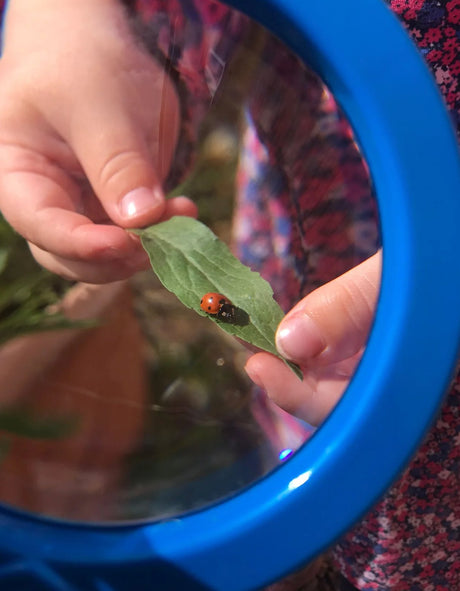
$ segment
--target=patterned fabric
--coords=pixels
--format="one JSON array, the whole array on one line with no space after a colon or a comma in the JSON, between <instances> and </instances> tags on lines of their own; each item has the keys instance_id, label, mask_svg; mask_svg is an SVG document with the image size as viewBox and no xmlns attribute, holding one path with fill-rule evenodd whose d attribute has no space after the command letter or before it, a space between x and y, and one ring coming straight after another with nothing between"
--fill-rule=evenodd
<instances>
[{"instance_id":1,"label":"patterned fabric","mask_svg":"<svg viewBox=\"0 0 460 591\"><path fill-rule=\"evenodd\" d=\"M395 590L400 591L452 591L460 588L460 552L459 473L460 439L459 426L460 372L444 405L441 415L416 456L399 481L388 493L384 499L335 549L335 556L343 573L357 588L367 591Z\"/></svg>"},{"instance_id":2,"label":"patterned fabric","mask_svg":"<svg viewBox=\"0 0 460 591\"><path fill-rule=\"evenodd\" d=\"M389 4L393 10L401 19L429 66L447 105L460 141L460 35L459 31L460 23L460 0L392 0Z\"/></svg>"}]
</instances>

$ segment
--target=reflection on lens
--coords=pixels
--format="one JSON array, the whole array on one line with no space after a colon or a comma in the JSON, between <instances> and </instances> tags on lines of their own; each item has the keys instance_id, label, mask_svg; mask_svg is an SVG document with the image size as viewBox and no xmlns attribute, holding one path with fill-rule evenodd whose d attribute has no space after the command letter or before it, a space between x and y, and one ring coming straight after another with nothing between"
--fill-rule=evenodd
<instances>
[{"instance_id":1,"label":"reflection on lens","mask_svg":"<svg viewBox=\"0 0 460 591\"><path fill-rule=\"evenodd\" d=\"M38 269L19 237L1 219L0 272L0 377L2 381L0 502L41 515L78 522L107 523L163 519L198 510L234 495L286 462L314 433L316 427L277 407L260 388L254 386L243 368L251 352L208 321L182 306L173 294L167 293L152 272L141 273L129 282L106 286L71 285ZM155 12L147 1L127 10L126 18L149 58L160 62L181 100L181 122L175 154L164 183L169 193L189 196L198 204L200 218L231 246L240 259L270 282L277 300L285 312L308 294L367 259L379 249L378 215L369 174L346 118L322 81L278 40L251 20L223 5L190 1L173 7L168 3ZM147 83L144 100L154 112L161 88ZM152 141L161 149L163 128L160 124ZM72 310L70 326L56 310ZM178 12L186 4L194 14L193 20Z\"/></svg>"}]
</instances>

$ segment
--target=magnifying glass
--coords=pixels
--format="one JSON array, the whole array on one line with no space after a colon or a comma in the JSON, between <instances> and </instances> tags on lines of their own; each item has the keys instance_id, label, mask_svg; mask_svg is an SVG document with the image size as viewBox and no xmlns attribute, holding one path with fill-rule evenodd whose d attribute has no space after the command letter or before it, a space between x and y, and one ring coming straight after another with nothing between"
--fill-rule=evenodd
<instances>
[{"instance_id":1,"label":"magnifying glass","mask_svg":"<svg viewBox=\"0 0 460 591\"><path fill-rule=\"evenodd\" d=\"M117 486L117 495L106 494L110 486L98 480L98 466L94 459L100 439L88 440L84 459L86 496L104 501L91 506L82 495L81 504L91 508L83 512L74 499L57 510L43 498L37 505L21 496L3 494L0 583L14 589L184 589L254 589L277 579L305 563L333 543L380 497L410 458L437 412L457 356L460 316L456 299L460 282L456 253L460 169L456 144L447 116L427 69L396 20L380 2L355 0L350 20L351 4L273 0L249 3L229 2L273 33L303 61L309 89L317 98L309 112L321 112L324 128L308 137L318 140L341 124L341 114L323 112L332 100L352 125L357 153L361 153L370 172L367 189L377 196L378 212L372 226L369 216L366 237L355 235L355 261L383 245L383 265L381 289L375 318L364 354L344 396L318 431L273 409L261 398L247 398L244 385L216 388L231 400L237 421L224 420L199 388L168 381L160 400L99 400L101 410L118 407L136 423L138 410L151 409L156 423L131 455L123 478L130 486ZM232 145L246 146L245 140L263 151L263 120L251 127L249 103L261 102L257 94L246 94L240 133ZM208 92L214 97L226 69L220 53L214 53L206 64ZM34 444L28 473L20 476L23 486L31 485L31 467L42 480L47 473L45 448ZM79 487L74 470L64 487L65 465L57 482L49 479L43 490L50 495ZM274 76L277 55L270 64L265 57L256 63L252 75ZM264 258L265 243L253 241L244 256ZM184 436L195 452L195 471L185 462ZM340 187L328 192L328 206L334 210L342 195ZM99 394L73 389L70 401ZM134 476L136 471L156 473L151 481ZM226 352L216 358L216 367L227 367ZM5 482L14 476L13 468L3 470ZM158 452L158 433L168 443ZM284 209L277 210L272 218L282 222ZM228 441L241 448L229 454ZM155 433L154 444L149 447L148 434ZM213 470L212 459L219 455L218 467ZM252 54L265 55L256 47L251 47ZM157 416L167 416L163 428ZM93 465L93 480L87 477ZM177 479L186 470L187 479ZM269 152L260 157L270 161ZM273 94L282 87L273 85Z\"/></svg>"}]
</instances>

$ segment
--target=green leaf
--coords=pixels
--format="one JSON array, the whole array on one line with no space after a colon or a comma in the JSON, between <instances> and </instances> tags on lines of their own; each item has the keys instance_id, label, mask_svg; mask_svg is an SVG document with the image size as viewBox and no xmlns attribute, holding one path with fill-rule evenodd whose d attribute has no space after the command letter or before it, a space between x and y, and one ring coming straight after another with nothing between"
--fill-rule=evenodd
<instances>
[{"instance_id":1,"label":"green leaf","mask_svg":"<svg viewBox=\"0 0 460 591\"><path fill-rule=\"evenodd\" d=\"M12 229L0 213L0 346L7 341L21 335L40 331L91 327L96 325L97 321L71 321L58 312L50 312L51 305L58 303L62 296L72 284L39 267L31 255L26 241Z\"/></svg>"},{"instance_id":2,"label":"green leaf","mask_svg":"<svg viewBox=\"0 0 460 591\"><path fill-rule=\"evenodd\" d=\"M281 358L275 346L275 333L278 325L285 314L274 299L271 286L260 275L241 263L207 226L190 217L174 217L169 220L135 232L141 239L143 246L148 253L153 270L166 288L175 294L184 305L207 317L225 331L260 349L267 351ZM225 295L236 307L236 322L230 322L209 316L200 309L200 301L203 295L210 292L216 292ZM297 366L288 364L300 378L301 373Z\"/></svg>"}]
</instances>

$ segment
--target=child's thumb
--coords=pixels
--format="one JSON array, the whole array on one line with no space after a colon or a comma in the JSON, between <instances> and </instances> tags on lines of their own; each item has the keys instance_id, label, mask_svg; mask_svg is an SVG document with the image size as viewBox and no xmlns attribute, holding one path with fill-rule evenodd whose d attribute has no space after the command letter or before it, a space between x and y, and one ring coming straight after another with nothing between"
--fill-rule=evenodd
<instances>
[{"instance_id":1,"label":"child's thumb","mask_svg":"<svg viewBox=\"0 0 460 591\"><path fill-rule=\"evenodd\" d=\"M89 129L87 133L77 131L74 137L74 148L93 190L107 214L113 222L122 227L141 227L159 221L165 209L165 200L161 182L168 173L177 138L178 120L174 101L165 104L155 137L150 137L144 125L133 116L123 111L109 108L104 114L100 109L85 113L85 131Z\"/></svg>"},{"instance_id":2,"label":"child's thumb","mask_svg":"<svg viewBox=\"0 0 460 591\"><path fill-rule=\"evenodd\" d=\"M136 137L132 129L127 128L123 131L117 130L110 130L99 144L97 152L91 157L91 147L87 144L88 152L87 161L82 163L94 191L107 214L113 222L123 227L141 227L154 222L160 218L165 208L165 201L160 181L157 175L152 156L142 137Z\"/></svg>"},{"instance_id":3,"label":"child's thumb","mask_svg":"<svg viewBox=\"0 0 460 591\"><path fill-rule=\"evenodd\" d=\"M302 366L327 365L347 359L358 353L365 344L373 320L380 282L381 264L381 251L351 270L319 288L304 298L291 310L279 325L276 337L277 348L281 354Z\"/></svg>"}]
</instances>

